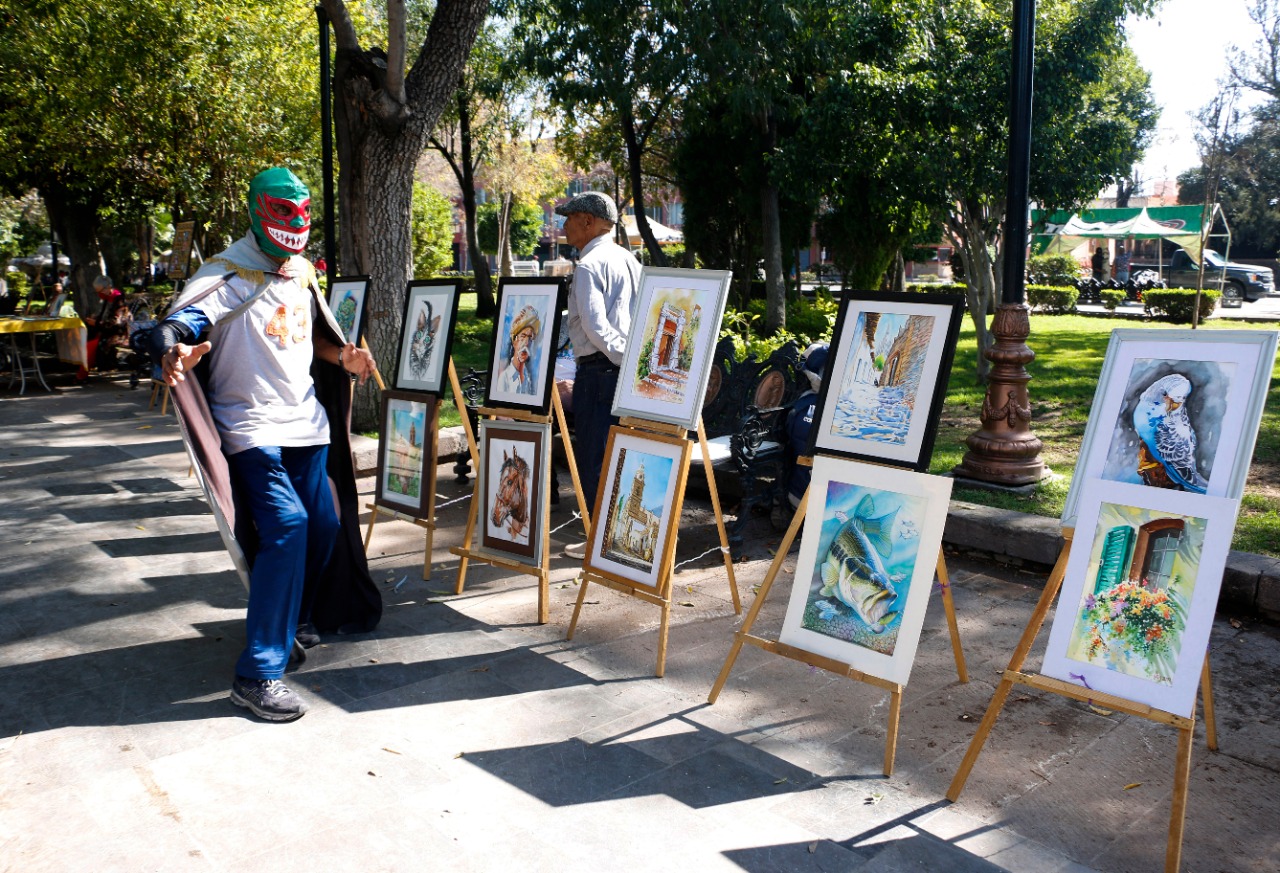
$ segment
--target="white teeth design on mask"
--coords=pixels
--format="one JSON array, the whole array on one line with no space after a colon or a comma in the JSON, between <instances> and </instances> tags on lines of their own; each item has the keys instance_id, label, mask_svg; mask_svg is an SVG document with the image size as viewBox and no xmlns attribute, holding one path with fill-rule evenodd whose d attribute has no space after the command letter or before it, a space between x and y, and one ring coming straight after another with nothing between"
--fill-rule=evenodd
<instances>
[{"instance_id":1,"label":"white teeth design on mask","mask_svg":"<svg viewBox=\"0 0 1280 873\"><path fill-rule=\"evenodd\" d=\"M301 233L292 233L279 228L267 227L267 232L274 241L283 248L292 251L300 251L305 247L309 234L309 230Z\"/></svg>"}]
</instances>

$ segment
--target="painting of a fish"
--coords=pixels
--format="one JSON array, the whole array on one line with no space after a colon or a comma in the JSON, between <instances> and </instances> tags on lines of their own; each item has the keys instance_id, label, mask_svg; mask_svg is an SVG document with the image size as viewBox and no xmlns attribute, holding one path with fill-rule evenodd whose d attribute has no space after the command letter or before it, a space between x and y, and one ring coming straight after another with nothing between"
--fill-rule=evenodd
<instances>
[{"instance_id":1,"label":"painting of a fish","mask_svg":"<svg viewBox=\"0 0 1280 873\"><path fill-rule=\"evenodd\" d=\"M867 673L903 683L910 672L938 556L951 480L820 456L815 459L797 573L780 641L837 659Z\"/></svg>"}]
</instances>

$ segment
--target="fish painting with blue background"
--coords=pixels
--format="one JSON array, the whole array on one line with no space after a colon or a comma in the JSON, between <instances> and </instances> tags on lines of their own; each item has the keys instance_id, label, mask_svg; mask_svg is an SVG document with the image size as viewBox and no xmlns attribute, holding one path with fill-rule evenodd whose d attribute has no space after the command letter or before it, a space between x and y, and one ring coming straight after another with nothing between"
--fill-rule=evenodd
<instances>
[{"instance_id":1,"label":"fish painting with blue background","mask_svg":"<svg viewBox=\"0 0 1280 873\"><path fill-rule=\"evenodd\" d=\"M912 576L919 554L918 527L923 521L927 505L925 498L831 481L828 486L819 543L805 611L801 623L803 628L888 655L893 655Z\"/></svg>"}]
</instances>

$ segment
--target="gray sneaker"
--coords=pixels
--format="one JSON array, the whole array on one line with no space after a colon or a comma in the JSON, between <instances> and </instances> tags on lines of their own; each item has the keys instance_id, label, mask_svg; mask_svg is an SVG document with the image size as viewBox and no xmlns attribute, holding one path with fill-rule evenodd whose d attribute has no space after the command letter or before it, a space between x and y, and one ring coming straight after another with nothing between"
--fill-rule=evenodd
<instances>
[{"instance_id":1,"label":"gray sneaker","mask_svg":"<svg viewBox=\"0 0 1280 873\"><path fill-rule=\"evenodd\" d=\"M261 718L271 721L282 722L295 720L307 712L308 707L299 696L278 679L255 679L236 676L230 691L230 699L234 705L248 709Z\"/></svg>"}]
</instances>

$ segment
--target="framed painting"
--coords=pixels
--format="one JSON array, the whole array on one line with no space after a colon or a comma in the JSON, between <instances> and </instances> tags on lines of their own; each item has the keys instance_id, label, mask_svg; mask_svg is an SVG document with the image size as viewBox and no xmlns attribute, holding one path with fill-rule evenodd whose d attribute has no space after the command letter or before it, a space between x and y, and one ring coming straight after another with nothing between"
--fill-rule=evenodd
<instances>
[{"instance_id":1,"label":"framed painting","mask_svg":"<svg viewBox=\"0 0 1280 873\"><path fill-rule=\"evenodd\" d=\"M662 595L674 554L691 443L683 437L641 433L614 425L609 434L604 472L594 508L593 521L584 567L612 580Z\"/></svg>"},{"instance_id":2,"label":"framed painting","mask_svg":"<svg viewBox=\"0 0 1280 873\"><path fill-rule=\"evenodd\" d=\"M929 463L965 303L961 295L851 291L842 297L810 437L809 454L820 452L923 471Z\"/></svg>"},{"instance_id":3,"label":"framed painting","mask_svg":"<svg viewBox=\"0 0 1280 873\"><path fill-rule=\"evenodd\" d=\"M1062 517L1064 526L1074 526L1081 490L1095 479L1212 496L1242 498L1275 360L1277 341L1276 331L1222 330L1155 330L1145 329L1114 329L1111 336Z\"/></svg>"},{"instance_id":4,"label":"framed painting","mask_svg":"<svg viewBox=\"0 0 1280 873\"><path fill-rule=\"evenodd\" d=\"M436 398L419 394L388 389L382 393L382 409L375 497L378 504L418 519L429 519L435 484L435 456L438 404Z\"/></svg>"},{"instance_id":5,"label":"framed painting","mask_svg":"<svg viewBox=\"0 0 1280 873\"><path fill-rule=\"evenodd\" d=\"M634 308L632 328L621 367L612 413L617 417L629 416L679 425L690 430L697 426L731 279L730 271L646 268L642 272Z\"/></svg>"},{"instance_id":6,"label":"framed painting","mask_svg":"<svg viewBox=\"0 0 1280 873\"><path fill-rule=\"evenodd\" d=\"M481 500L478 551L511 559L534 567L542 564L546 501L550 464L550 425L546 423L530 423L481 419L479 441L481 465L478 477Z\"/></svg>"},{"instance_id":7,"label":"framed painting","mask_svg":"<svg viewBox=\"0 0 1280 873\"><path fill-rule=\"evenodd\" d=\"M190 271L190 261L194 243L194 234L195 220L176 222L167 272L168 280L187 279Z\"/></svg>"},{"instance_id":8,"label":"framed painting","mask_svg":"<svg viewBox=\"0 0 1280 873\"><path fill-rule=\"evenodd\" d=\"M494 321L487 406L519 409L544 415L550 407L556 351L555 340L559 332L561 316L560 302L567 286L565 279L503 277L499 285L497 305L498 313Z\"/></svg>"},{"instance_id":9,"label":"framed painting","mask_svg":"<svg viewBox=\"0 0 1280 873\"><path fill-rule=\"evenodd\" d=\"M1096 479L1084 486L1079 503L1079 516L1041 672L1048 676L1141 703L1176 715L1191 717L1239 504L1233 499Z\"/></svg>"},{"instance_id":10,"label":"framed painting","mask_svg":"<svg viewBox=\"0 0 1280 873\"><path fill-rule=\"evenodd\" d=\"M793 585L779 641L844 663L864 672L905 686L911 671L937 565L952 485L949 479L818 455L814 459L809 499Z\"/></svg>"},{"instance_id":11,"label":"framed painting","mask_svg":"<svg viewBox=\"0 0 1280 873\"><path fill-rule=\"evenodd\" d=\"M335 279L328 293L328 305L347 342L359 345L364 327L365 304L369 280L368 276L354 276Z\"/></svg>"},{"instance_id":12,"label":"framed painting","mask_svg":"<svg viewBox=\"0 0 1280 873\"><path fill-rule=\"evenodd\" d=\"M397 389L441 394L444 387L462 283L458 281L415 281L407 283L404 314L398 353L395 385Z\"/></svg>"}]
</instances>

